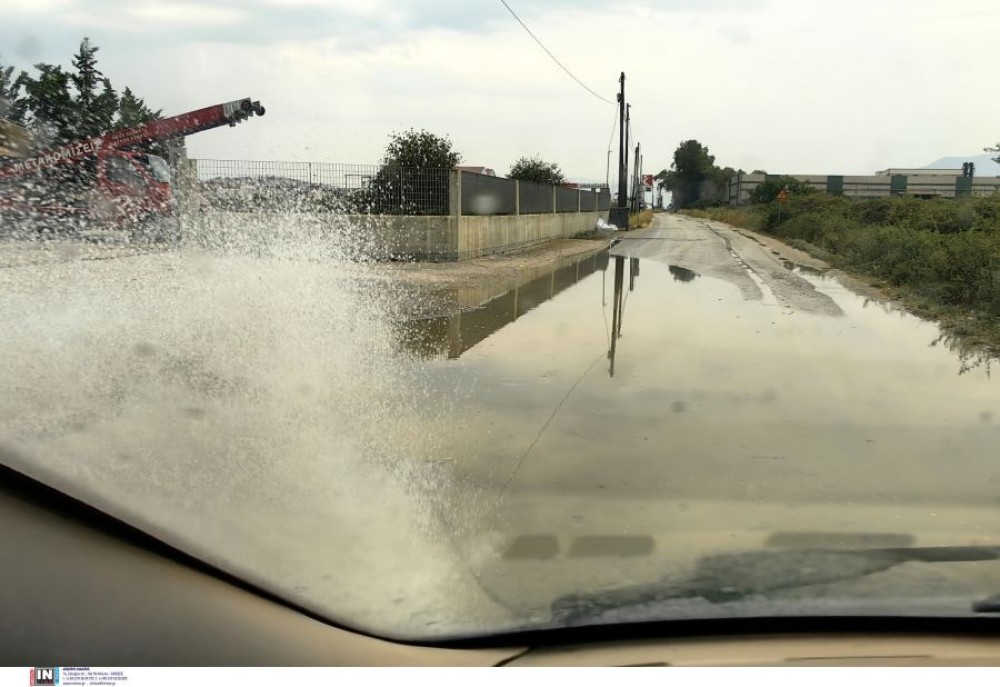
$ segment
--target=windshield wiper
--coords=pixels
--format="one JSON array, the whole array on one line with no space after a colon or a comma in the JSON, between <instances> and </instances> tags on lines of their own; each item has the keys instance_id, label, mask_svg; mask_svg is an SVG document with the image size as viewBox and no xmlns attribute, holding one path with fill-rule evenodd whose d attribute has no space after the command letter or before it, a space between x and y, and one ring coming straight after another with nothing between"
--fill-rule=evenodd
<instances>
[{"instance_id":1,"label":"windshield wiper","mask_svg":"<svg viewBox=\"0 0 1000 687\"><path fill-rule=\"evenodd\" d=\"M1000 559L1000 547L960 546L956 547L918 547L851 550L829 549L756 551L706 556L698 560L690 578L679 581L664 580L658 583L635 585L593 594L563 596L552 603L553 622L563 626L575 624L597 617L609 611L668 601L696 599L711 603L723 603L743 600L779 591L860 578L885 571L905 562L947 563L994 560ZM1000 611L1000 595L993 597L993 611Z\"/></svg>"}]
</instances>

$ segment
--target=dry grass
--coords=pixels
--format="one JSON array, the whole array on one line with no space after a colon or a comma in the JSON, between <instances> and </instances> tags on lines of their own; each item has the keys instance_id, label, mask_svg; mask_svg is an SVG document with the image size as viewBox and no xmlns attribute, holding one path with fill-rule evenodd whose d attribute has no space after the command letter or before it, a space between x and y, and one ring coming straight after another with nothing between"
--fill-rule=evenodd
<instances>
[{"instance_id":1,"label":"dry grass","mask_svg":"<svg viewBox=\"0 0 1000 687\"><path fill-rule=\"evenodd\" d=\"M637 229L644 228L650 225L652 221L654 213L650 208L646 210L643 210L638 213L633 213L629 215L629 229Z\"/></svg>"},{"instance_id":2,"label":"dry grass","mask_svg":"<svg viewBox=\"0 0 1000 687\"><path fill-rule=\"evenodd\" d=\"M719 221L735 226L755 230L760 229L760 217L747 208L743 207L719 207L721 208L697 209L691 209L683 210L684 214L704 219Z\"/></svg>"}]
</instances>

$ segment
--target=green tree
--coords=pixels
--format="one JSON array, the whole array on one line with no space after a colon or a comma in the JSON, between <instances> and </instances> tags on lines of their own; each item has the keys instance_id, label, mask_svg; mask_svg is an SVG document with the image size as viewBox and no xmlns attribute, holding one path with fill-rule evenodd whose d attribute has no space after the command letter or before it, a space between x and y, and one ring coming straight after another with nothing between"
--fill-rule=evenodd
<instances>
[{"instance_id":1,"label":"green tree","mask_svg":"<svg viewBox=\"0 0 1000 687\"><path fill-rule=\"evenodd\" d=\"M41 63L34 65L39 75L33 78L28 75L23 81L25 95L23 102L26 113L25 123L43 146L58 145L76 139L76 127L77 119L74 100L70 90L70 75L59 66Z\"/></svg>"},{"instance_id":2,"label":"green tree","mask_svg":"<svg viewBox=\"0 0 1000 687\"><path fill-rule=\"evenodd\" d=\"M84 38L81 42L77 53L70 62L75 69L69 78L75 90L76 120L75 133L78 138L98 136L111 129L119 106L118 97L109 80L97 67L97 53L100 49L91 43L89 38Z\"/></svg>"},{"instance_id":3,"label":"green tree","mask_svg":"<svg viewBox=\"0 0 1000 687\"><path fill-rule=\"evenodd\" d=\"M564 182L565 178L560 168L556 163L544 161L538 157L520 157L512 166L507 176L512 179L543 184L558 185Z\"/></svg>"},{"instance_id":4,"label":"green tree","mask_svg":"<svg viewBox=\"0 0 1000 687\"><path fill-rule=\"evenodd\" d=\"M98 136L116 128L135 125L158 119L161 113L153 110L128 87L120 97L110 79L99 70L97 56L99 48L86 37L80 43L77 53L71 58L72 70L68 71L57 65L35 64L36 76L22 72L14 79L14 68L0 65L0 98L10 102L10 119L27 127L43 147L58 145L77 139ZM160 143L144 146L151 152L166 155L166 144Z\"/></svg>"},{"instance_id":5,"label":"green tree","mask_svg":"<svg viewBox=\"0 0 1000 687\"><path fill-rule=\"evenodd\" d=\"M672 193L674 205L680 209L701 199L704 182L717 182L720 170L714 165L715 157L709 153L709 149L696 140L692 139L681 143L675 151L670 169L664 169L657 176L663 187Z\"/></svg>"},{"instance_id":6,"label":"green tree","mask_svg":"<svg viewBox=\"0 0 1000 687\"><path fill-rule=\"evenodd\" d=\"M361 200L368 211L397 214L448 214L448 195L449 171L461 161L461 156L454 148L450 139L426 131L411 129L401 132L395 132L390 136L379 171L373 177L369 191Z\"/></svg>"},{"instance_id":7,"label":"green tree","mask_svg":"<svg viewBox=\"0 0 1000 687\"><path fill-rule=\"evenodd\" d=\"M438 168L451 169L461 161L461 155L453 149L453 144L447 136L441 137L425 130L412 129L402 132L394 132L391 136L384 153L382 165L400 168Z\"/></svg>"},{"instance_id":8,"label":"green tree","mask_svg":"<svg viewBox=\"0 0 1000 687\"><path fill-rule=\"evenodd\" d=\"M790 195L797 196L808 195L817 191L808 184L790 176L774 176L768 178L752 190L749 195L750 202L755 204L771 202L776 199L781 190L787 189Z\"/></svg>"},{"instance_id":9,"label":"green tree","mask_svg":"<svg viewBox=\"0 0 1000 687\"><path fill-rule=\"evenodd\" d=\"M25 105L22 95L25 81L27 77L26 73L22 70L16 73L13 65L4 66L0 62L0 117L21 125L25 124Z\"/></svg>"},{"instance_id":10,"label":"green tree","mask_svg":"<svg viewBox=\"0 0 1000 687\"><path fill-rule=\"evenodd\" d=\"M112 128L116 129L132 127L147 123L161 118L161 110L153 110L147 106L143 98L139 97L127 86L122 92L119 99L117 111ZM171 146L177 149L182 148L185 140L181 138L168 142L160 142L143 144L139 147L146 151L169 159Z\"/></svg>"},{"instance_id":11,"label":"green tree","mask_svg":"<svg viewBox=\"0 0 1000 687\"><path fill-rule=\"evenodd\" d=\"M984 148L984 152L993 153L1000 153L1000 141L995 146L989 147ZM1000 156L991 158L995 162L1000 163Z\"/></svg>"},{"instance_id":12,"label":"green tree","mask_svg":"<svg viewBox=\"0 0 1000 687\"><path fill-rule=\"evenodd\" d=\"M147 106L143 98L136 96L131 88L127 87L123 90L119 101L117 114L112 128L125 128L135 126L153 121L161 117L161 110L153 110Z\"/></svg>"}]
</instances>

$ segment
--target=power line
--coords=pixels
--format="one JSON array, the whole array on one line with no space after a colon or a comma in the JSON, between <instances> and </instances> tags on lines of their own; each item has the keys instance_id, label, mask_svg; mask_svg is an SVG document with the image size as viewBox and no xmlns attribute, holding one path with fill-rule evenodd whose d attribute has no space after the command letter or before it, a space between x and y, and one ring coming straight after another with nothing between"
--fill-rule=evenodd
<instances>
[{"instance_id":1,"label":"power line","mask_svg":"<svg viewBox=\"0 0 1000 687\"><path fill-rule=\"evenodd\" d=\"M518 16L505 0L499 0L503 5L524 29L560 68L583 88L597 98L608 104L615 104L594 91L578 78L565 66L553 54Z\"/></svg>"},{"instance_id":2,"label":"power line","mask_svg":"<svg viewBox=\"0 0 1000 687\"><path fill-rule=\"evenodd\" d=\"M618 107L615 108L615 113L608 144L608 150L611 151L615 132L618 120Z\"/></svg>"},{"instance_id":3,"label":"power line","mask_svg":"<svg viewBox=\"0 0 1000 687\"><path fill-rule=\"evenodd\" d=\"M612 144L618 120L618 112L619 108L615 106L614 110L615 112L608 143L607 158L606 181L606 185L610 187L610 164L612 148Z\"/></svg>"}]
</instances>

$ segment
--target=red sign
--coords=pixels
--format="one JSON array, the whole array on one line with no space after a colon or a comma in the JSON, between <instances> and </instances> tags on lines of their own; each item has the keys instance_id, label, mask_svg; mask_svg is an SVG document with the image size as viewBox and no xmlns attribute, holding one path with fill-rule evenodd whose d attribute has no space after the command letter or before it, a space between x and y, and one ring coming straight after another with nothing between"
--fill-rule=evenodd
<instances>
[{"instance_id":1,"label":"red sign","mask_svg":"<svg viewBox=\"0 0 1000 687\"><path fill-rule=\"evenodd\" d=\"M654 175L644 175L643 180L644 186L648 189L652 189L654 185Z\"/></svg>"}]
</instances>

